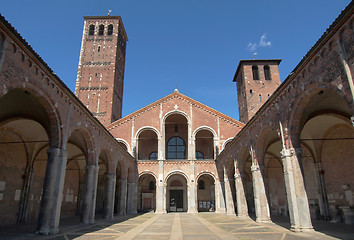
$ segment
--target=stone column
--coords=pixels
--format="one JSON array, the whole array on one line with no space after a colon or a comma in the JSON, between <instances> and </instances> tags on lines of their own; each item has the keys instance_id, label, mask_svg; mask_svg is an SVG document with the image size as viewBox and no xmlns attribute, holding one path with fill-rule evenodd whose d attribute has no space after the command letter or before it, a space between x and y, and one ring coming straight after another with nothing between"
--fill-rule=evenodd
<instances>
[{"instance_id":1,"label":"stone column","mask_svg":"<svg viewBox=\"0 0 354 240\"><path fill-rule=\"evenodd\" d=\"M82 214L81 218L81 222L85 224L94 224L95 208L95 204L97 188L98 175L98 171L99 167L95 165L87 165L86 168L85 173L85 178L83 195Z\"/></svg>"},{"instance_id":2,"label":"stone column","mask_svg":"<svg viewBox=\"0 0 354 240\"><path fill-rule=\"evenodd\" d=\"M312 230L312 226L308 202L299 160L295 153L295 149L287 149L283 148L281 152L281 156L283 164L284 179L285 183L287 199L290 218L291 228L292 231L303 231Z\"/></svg>"},{"instance_id":3,"label":"stone column","mask_svg":"<svg viewBox=\"0 0 354 240\"><path fill-rule=\"evenodd\" d=\"M127 206L127 214L137 214L137 187L136 183L135 183L132 182L127 184L128 191Z\"/></svg>"},{"instance_id":4,"label":"stone column","mask_svg":"<svg viewBox=\"0 0 354 240\"><path fill-rule=\"evenodd\" d=\"M267 198L263 179L262 175L258 162L254 161L253 162L251 167L253 184L254 199L256 215L256 222L271 222L270 217L269 207Z\"/></svg>"},{"instance_id":5,"label":"stone column","mask_svg":"<svg viewBox=\"0 0 354 240\"><path fill-rule=\"evenodd\" d=\"M237 216L243 218L248 217L248 208L245 194L241 174L238 173L238 170L235 174L235 180L236 196L237 212Z\"/></svg>"},{"instance_id":6,"label":"stone column","mask_svg":"<svg viewBox=\"0 0 354 240\"><path fill-rule=\"evenodd\" d=\"M189 161L190 165L190 181L191 182L187 183L188 190L187 188L188 209L188 213L197 213L197 205L196 192L197 190L195 180L195 160L191 160Z\"/></svg>"},{"instance_id":7,"label":"stone column","mask_svg":"<svg viewBox=\"0 0 354 240\"><path fill-rule=\"evenodd\" d=\"M126 210L127 192L127 178L123 178L125 179L121 179L120 183L120 187L119 206L119 215L126 215Z\"/></svg>"},{"instance_id":8,"label":"stone column","mask_svg":"<svg viewBox=\"0 0 354 240\"><path fill-rule=\"evenodd\" d=\"M66 151L58 148L51 148L47 150L48 158L44 182L42 198L39 216L38 225L38 233L43 234L54 234L59 232L58 226L59 225L61 206L63 195L63 189L65 178L65 174L67 159L67 155Z\"/></svg>"},{"instance_id":9,"label":"stone column","mask_svg":"<svg viewBox=\"0 0 354 240\"><path fill-rule=\"evenodd\" d=\"M106 219L112 219L114 215L114 201L115 197L116 179L116 175L114 174L108 174L106 177L106 199L105 210L105 214L104 214Z\"/></svg>"},{"instance_id":10,"label":"stone column","mask_svg":"<svg viewBox=\"0 0 354 240\"><path fill-rule=\"evenodd\" d=\"M164 175L164 162L163 160L159 160L159 164L158 177L156 185L157 185L156 200L156 213L166 213L166 209L164 209L164 193L165 195L164 186L164 181L163 183Z\"/></svg>"},{"instance_id":11,"label":"stone column","mask_svg":"<svg viewBox=\"0 0 354 240\"><path fill-rule=\"evenodd\" d=\"M235 215L235 208L232 195L231 183L230 180L232 180L228 178L227 172L225 166L224 168L224 179L225 193L226 211L227 215Z\"/></svg>"},{"instance_id":12,"label":"stone column","mask_svg":"<svg viewBox=\"0 0 354 240\"><path fill-rule=\"evenodd\" d=\"M225 201L224 194L224 182L216 181L215 184L216 201L215 206L216 204L216 208L215 212L218 213L226 213Z\"/></svg>"}]
</instances>

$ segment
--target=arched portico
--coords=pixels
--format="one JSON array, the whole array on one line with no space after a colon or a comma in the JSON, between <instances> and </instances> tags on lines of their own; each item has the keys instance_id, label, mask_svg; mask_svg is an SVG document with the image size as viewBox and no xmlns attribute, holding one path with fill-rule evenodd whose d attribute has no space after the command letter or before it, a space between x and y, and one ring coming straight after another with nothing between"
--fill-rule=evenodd
<instances>
[{"instance_id":1,"label":"arched portico","mask_svg":"<svg viewBox=\"0 0 354 240\"><path fill-rule=\"evenodd\" d=\"M175 171L167 175L165 183L166 185L166 208L167 212L187 212L188 208L188 204L187 193L188 189L187 182L187 177L183 172L177 171Z\"/></svg>"}]
</instances>

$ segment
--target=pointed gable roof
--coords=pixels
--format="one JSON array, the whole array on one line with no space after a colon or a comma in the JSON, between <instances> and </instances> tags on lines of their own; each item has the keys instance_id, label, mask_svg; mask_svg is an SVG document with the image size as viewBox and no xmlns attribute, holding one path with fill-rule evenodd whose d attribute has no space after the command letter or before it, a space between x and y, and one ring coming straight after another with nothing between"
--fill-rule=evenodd
<instances>
[{"instance_id":1,"label":"pointed gable roof","mask_svg":"<svg viewBox=\"0 0 354 240\"><path fill-rule=\"evenodd\" d=\"M230 117L210 107L182 94L175 90L174 92L148 105L122 118L118 120L107 125L106 127L108 130L112 129L117 126L121 125L131 120L136 116L140 115L149 110L152 108L154 108L160 104L175 98L179 98L192 104L202 109L208 113L218 117L229 123L238 127L241 129L245 126L245 124Z\"/></svg>"}]
</instances>

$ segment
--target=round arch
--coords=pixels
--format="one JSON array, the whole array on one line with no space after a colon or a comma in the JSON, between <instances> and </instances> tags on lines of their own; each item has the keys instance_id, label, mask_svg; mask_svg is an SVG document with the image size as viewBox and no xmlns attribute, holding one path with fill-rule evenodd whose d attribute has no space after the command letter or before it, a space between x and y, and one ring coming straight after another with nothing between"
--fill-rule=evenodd
<instances>
[{"instance_id":1,"label":"round arch","mask_svg":"<svg viewBox=\"0 0 354 240\"><path fill-rule=\"evenodd\" d=\"M194 140L195 138L197 133L202 130L206 130L210 131L213 135L214 140L218 138L217 134L214 129L208 126L201 126L197 128L196 128L193 133L192 135Z\"/></svg>"},{"instance_id":2,"label":"round arch","mask_svg":"<svg viewBox=\"0 0 354 240\"><path fill-rule=\"evenodd\" d=\"M310 85L306 87L307 91L301 92L294 102L293 106L294 106L293 110L288 113L286 117L289 121L288 127L289 131L290 139L293 145L300 146L300 134L304 125L312 116L304 116L305 111L308 110L307 108L316 102L320 102L322 97L326 97L325 93L333 96L335 100L328 98L326 102L322 102L324 106L329 101L337 105L331 107L338 113L345 116L349 117L354 115L353 108L350 103L349 97L342 91L337 88L333 85L329 83L321 83L321 85L315 84ZM321 109L315 109L306 114L312 114L315 112L321 111Z\"/></svg>"},{"instance_id":3,"label":"round arch","mask_svg":"<svg viewBox=\"0 0 354 240\"><path fill-rule=\"evenodd\" d=\"M161 136L159 131L154 127L150 126L144 126L142 127L138 130L137 131L135 135L135 139L138 139L139 136L143 131L148 130L154 131L156 134L158 139Z\"/></svg>"},{"instance_id":4,"label":"round arch","mask_svg":"<svg viewBox=\"0 0 354 240\"><path fill-rule=\"evenodd\" d=\"M234 138L230 138L226 139L222 146L223 151L229 143L230 144Z\"/></svg>"},{"instance_id":5,"label":"round arch","mask_svg":"<svg viewBox=\"0 0 354 240\"><path fill-rule=\"evenodd\" d=\"M139 173L138 177L139 179L142 175L147 174L149 174L153 176L157 184L157 179L158 179L155 173L149 170L145 170L145 171Z\"/></svg>"},{"instance_id":6,"label":"round arch","mask_svg":"<svg viewBox=\"0 0 354 240\"><path fill-rule=\"evenodd\" d=\"M166 176L164 182L164 184L168 184L167 183L169 179L172 175L178 174L183 176L187 182L187 183L189 182L189 178L188 178L187 174L180 170L172 170L174 171L170 171Z\"/></svg>"},{"instance_id":7,"label":"round arch","mask_svg":"<svg viewBox=\"0 0 354 240\"><path fill-rule=\"evenodd\" d=\"M188 124L190 124L190 119L187 113L184 112L180 110L176 109L177 110L173 110L166 113L163 118L163 123L165 123L167 118L172 115L174 114L178 114L183 115L186 119Z\"/></svg>"},{"instance_id":8,"label":"round arch","mask_svg":"<svg viewBox=\"0 0 354 240\"><path fill-rule=\"evenodd\" d=\"M120 138L114 138L118 141L117 142L122 144L126 146L127 151L130 152L131 151L129 143L124 139Z\"/></svg>"}]
</instances>

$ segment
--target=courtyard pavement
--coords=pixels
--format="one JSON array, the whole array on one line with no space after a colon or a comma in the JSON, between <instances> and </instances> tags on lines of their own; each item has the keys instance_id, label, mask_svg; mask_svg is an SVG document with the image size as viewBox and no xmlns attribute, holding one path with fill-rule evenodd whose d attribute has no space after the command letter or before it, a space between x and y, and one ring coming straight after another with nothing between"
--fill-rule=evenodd
<instances>
[{"instance_id":1,"label":"courtyard pavement","mask_svg":"<svg viewBox=\"0 0 354 240\"><path fill-rule=\"evenodd\" d=\"M109 240L114 239L133 240L178 240L182 239L205 240L215 239L226 240L238 239L247 240L265 239L268 240L317 239L321 240L340 239L354 239L354 226L324 222L314 222L313 224L316 231L301 233L295 233L288 230L289 224L285 219L275 219L278 223L257 223L249 218L245 219L241 219L235 216L230 216L222 214L210 213L201 213L197 214L179 213L159 214L148 213L140 215L117 217L113 220L98 219L94 225L84 225L75 223L70 219L62 221L64 225L60 227L61 232L57 235L41 236L30 233L27 229L23 227L0 229L0 239L24 239L57 240L79 239L86 240L100 239Z\"/></svg>"}]
</instances>

